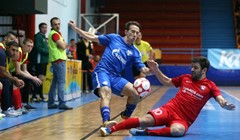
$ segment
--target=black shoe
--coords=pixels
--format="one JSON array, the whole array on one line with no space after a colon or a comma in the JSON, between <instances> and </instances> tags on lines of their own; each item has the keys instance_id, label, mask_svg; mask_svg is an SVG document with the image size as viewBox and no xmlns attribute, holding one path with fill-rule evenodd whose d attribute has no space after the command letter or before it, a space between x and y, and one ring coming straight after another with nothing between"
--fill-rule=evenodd
<instances>
[{"instance_id":1,"label":"black shoe","mask_svg":"<svg viewBox=\"0 0 240 140\"><path fill-rule=\"evenodd\" d=\"M58 108L58 109L65 110L72 110L73 108L66 105L64 105L59 107Z\"/></svg>"},{"instance_id":2,"label":"black shoe","mask_svg":"<svg viewBox=\"0 0 240 140\"><path fill-rule=\"evenodd\" d=\"M48 104L48 109L57 109L58 107L58 105L56 104L50 104L49 106Z\"/></svg>"},{"instance_id":3,"label":"black shoe","mask_svg":"<svg viewBox=\"0 0 240 140\"><path fill-rule=\"evenodd\" d=\"M121 113L121 118L123 119L127 119L131 116L127 116L125 113L125 111L124 111L122 112Z\"/></svg>"},{"instance_id":4,"label":"black shoe","mask_svg":"<svg viewBox=\"0 0 240 140\"><path fill-rule=\"evenodd\" d=\"M28 104L23 107L28 110L35 109L37 108L32 106Z\"/></svg>"}]
</instances>

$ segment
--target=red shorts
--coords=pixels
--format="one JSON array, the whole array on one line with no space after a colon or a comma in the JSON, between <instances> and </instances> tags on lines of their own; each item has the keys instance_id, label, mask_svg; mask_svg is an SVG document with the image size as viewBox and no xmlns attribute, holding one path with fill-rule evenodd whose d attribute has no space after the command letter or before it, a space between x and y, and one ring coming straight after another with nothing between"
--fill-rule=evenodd
<instances>
[{"instance_id":1,"label":"red shorts","mask_svg":"<svg viewBox=\"0 0 240 140\"><path fill-rule=\"evenodd\" d=\"M185 133L186 133L189 127L189 125L186 121L179 117L176 113L172 112L171 112L165 108L163 107L159 107L161 108L157 108L148 112L148 114L151 114L155 120L155 126L160 126L167 125L165 126L170 127L172 124L177 123L182 124L185 128Z\"/></svg>"}]
</instances>

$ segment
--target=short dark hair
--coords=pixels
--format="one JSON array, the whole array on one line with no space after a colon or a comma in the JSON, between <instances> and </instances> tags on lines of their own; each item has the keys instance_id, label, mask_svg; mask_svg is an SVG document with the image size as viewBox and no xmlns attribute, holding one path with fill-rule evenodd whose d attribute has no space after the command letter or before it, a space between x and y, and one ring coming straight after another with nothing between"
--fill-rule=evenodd
<instances>
[{"instance_id":1,"label":"short dark hair","mask_svg":"<svg viewBox=\"0 0 240 140\"><path fill-rule=\"evenodd\" d=\"M128 21L125 25L125 30L129 30L129 29L131 25L134 25L140 28L138 29L141 29L141 26L139 22L135 21Z\"/></svg>"},{"instance_id":2,"label":"short dark hair","mask_svg":"<svg viewBox=\"0 0 240 140\"><path fill-rule=\"evenodd\" d=\"M53 21L54 20L61 20L57 17L53 17L50 21L51 26Z\"/></svg>"},{"instance_id":3,"label":"short dark hair","mask_svg":"<svg viewBox=\"0 0 240 140\"><path fill-rule=\"evenodd\" d=\"M9 47L13 46L18 47L20 47L18 43L14 41L11 41L7 43L6 46Z\"/></svg>"},{"instance_id":4,"label":"short dark hair","mask_svg":"<svg viewBox=\"0 0 240 140\"><path fill-rule=\"evenodd\" d=\"M210 62L209 61L206 57L200 56L198 57L196 57L192 59L192 63L199 63L201 67L201 70L205 68L207 68L207 70L208 70L210 66Z\"/></svg>"},{"instance_id":5,"label":"short dark hair","mask_svg":"<svg viewBox=\"0 0 240 140\"><path fill-rule=\"evenodd\" d=\"M72 38L70 41L74 41L76 40Z\"/></svg>"},{"instance_id":6,"label":"short dark hair","mask_svg":"<svg viewBox=\"0 0 240 140\"><path fill-rule=\"evenodd\" d=\"M39 30L42 26L47 25L47 24L43 22L41 23L40 23L38 27L39 27Z\"/></svg>"},{"instance_id":7,"label":"short dark hair","mask_svg":"<svg viewBox=\"0 0 240 140\"><path fill-rule=\"evenodd\" d=\"M5 36L6 37L10 37L12 35L16 37L17 37L17 34L15 33L16 32L10 31L6 33Z\"/></svg>"}]
</instances>

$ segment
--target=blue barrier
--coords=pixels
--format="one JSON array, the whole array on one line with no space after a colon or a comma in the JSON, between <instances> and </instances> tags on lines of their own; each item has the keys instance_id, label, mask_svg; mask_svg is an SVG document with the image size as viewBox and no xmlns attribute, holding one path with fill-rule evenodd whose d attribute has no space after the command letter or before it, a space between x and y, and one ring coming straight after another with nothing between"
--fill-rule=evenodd
<instances>
[{"instance_id":1,"label":"blue barrier","mask_svg":"<svg viewBox=\"0 0 240 140\"><path fill-rule=\"evenodd\" d=\"M221 86L239 86L240 84L240 70L222 70L216 69L212 67L210 67L207 73L207 78L210 80L214 81L216 85ZM169 77L174 77L178 76L182 74L191 73L191 67L189 66L159 66L160 70ZM156 78L155 76L149 76L148 78L151 82L152 85L158 85L160 84Z\"/></svg>"},{"instance_id":2,"label":"blue barrier","mask_svg":"<svg viewBox=\"0 0 240 140\"><path fill-rule=\"evenodd\" d=\"M216 69L212 67L210 67L208 72L207 73L207 77L208 79L213 81L216 85L221 86L240 86L240 70L224 70ZM191 72L191 67L186 65L181 66L183 65L176 66L172 65L160 65L159 68L165 75L171 78L178 76L182 74L190 74ZM135 81L134 80L132 73L132 69L130 68L133 66L128 66L130 67L127 67L123 76L124 77L131 82ZM150 76L147 76L147 78L151 83L151 85L162 85L157 79L154 74Z\"/></svg>"}]
</instances>

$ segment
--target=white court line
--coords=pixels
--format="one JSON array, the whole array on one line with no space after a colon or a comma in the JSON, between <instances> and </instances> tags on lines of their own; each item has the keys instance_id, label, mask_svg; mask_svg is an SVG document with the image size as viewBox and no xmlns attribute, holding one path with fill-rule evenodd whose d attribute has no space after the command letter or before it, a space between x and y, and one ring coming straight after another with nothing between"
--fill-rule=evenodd
<instances>
[{"instance_id":1,"label":"white court line","mask_svg":"<svg viewBox=\"0 0 240 140\"><path fill-rule=\"evenodd\" d=\"M208 110L216 110L216 109L213 105L213 104L209 102L211 101L208 101L203 108L203 109ZM220 91L227 95L228 96L229 96L237 100L238 101L240 101L240 99L239 99L231 94L227 92L222 89L220 89Z\"/></svg>"},{"instance_id":2,"label":"white court line","mask_svg":"<svg viewBox=\"0 0 240 140\"><path fill-rule=\"evenodd\" d=\"M212 105L213 104L209 102L211 101L206 101L208 102L204 105L203 109L206 110L216 110L216 108Z\"/></svg>"},{"instance_id":3,"label":"white court line","mask_svg":"<svg viewBox=\"0 0 240 140\"><path fill-rule=\"evenodd\" d=\"M240 99L239 99L236 97L227 92L222 89L219 90L223 92L224 92L224 93L233 98L239 101L240 101Z\"/></svg>"}]
</instances>

